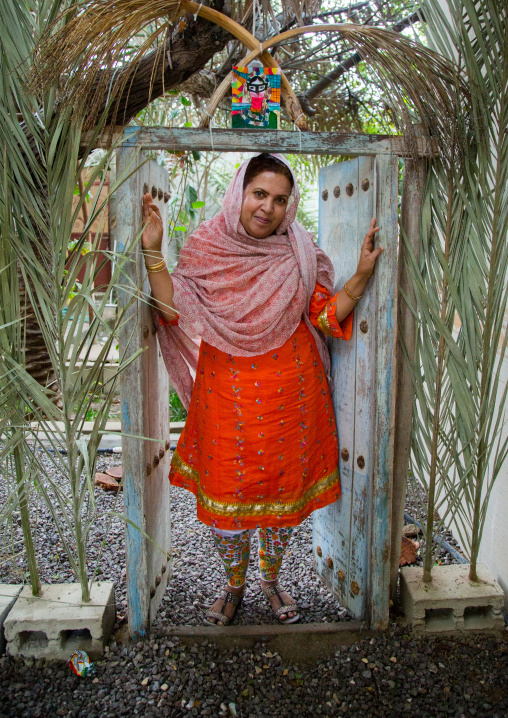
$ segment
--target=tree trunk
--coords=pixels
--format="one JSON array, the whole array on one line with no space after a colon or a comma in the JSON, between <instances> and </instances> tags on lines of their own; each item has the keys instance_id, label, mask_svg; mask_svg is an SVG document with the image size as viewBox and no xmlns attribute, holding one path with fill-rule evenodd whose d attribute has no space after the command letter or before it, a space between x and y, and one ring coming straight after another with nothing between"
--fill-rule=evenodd
<instances>
[{"instance_id":1,"label":"tree trunk","mask_svg":"<svg viewBox=\"0 0 508 718\"><path fill-rule=\"evenodd\" d=\"M129 79L124 83L121 96L113 104L106 124L126 124L151 102L169 90L179 86L204 67L215 54L223 49L232 36L229 32L206 20L199 18L195 20L193 15L185 14L186 28L175 37L167 38L163 50L157 49L136 64L135 68L126 67L123 71L125 78L120 77L116 79ZM223 0L219 0L213 8L223 13L224 4ZM104 97L104 107L107 101Z\"/></svg>"}]
</instances>

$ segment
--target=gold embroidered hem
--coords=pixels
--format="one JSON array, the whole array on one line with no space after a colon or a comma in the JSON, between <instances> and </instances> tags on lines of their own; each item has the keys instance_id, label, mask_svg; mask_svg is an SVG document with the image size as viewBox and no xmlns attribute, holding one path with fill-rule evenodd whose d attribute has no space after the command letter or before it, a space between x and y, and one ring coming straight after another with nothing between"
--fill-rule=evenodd
<instances>
[{"instance_id":1,"label":"gold embroidered hem","mask_svg":"<svg viewBox=\"0 0 508 718\"><path fill-rule=\"evenodd\" d=\"M275 515L279 517L297 514L311 502L330 490L340 488L339 470L337 468L328 475L323 477L303 494L299 499L289 502L278 501L249 503L231 502L220 501L207 496L200 485L200 476L198 471L185 463L179 455L176 449L172 457L171 467L172 477L179 473L181 480L180 485L191 490L196 495L198 503L206 510L220 516L258 516ZM193 486L186 484L190 481Z\"/></svg>"}]
</instances>

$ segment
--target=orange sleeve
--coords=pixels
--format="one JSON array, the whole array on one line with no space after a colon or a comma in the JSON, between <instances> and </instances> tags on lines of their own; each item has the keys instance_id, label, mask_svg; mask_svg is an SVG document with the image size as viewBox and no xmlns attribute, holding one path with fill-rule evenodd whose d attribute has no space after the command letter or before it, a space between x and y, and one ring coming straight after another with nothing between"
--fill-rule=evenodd
<instances>
[{"instance_id":1,"label":"orange sleeve","mask_svg":"<svg viewBox=\"0 0 508 718\"><path fill-rule=\"evenodd\" d=\"M178 315L175 319L168 321L164 320L160 314L159 315L159 323L163 326L173 326L178 325Z\"/></svg>"},{"instance_id":2,"label":"orange sleeve","mask_svg":"<svg viewBox=\"0 0 508 718\"><path fill-rule=\"evenodd\" d=\"M332 296L330 292L321 285L317 283L309 304L309 314L312 324L318 328L323 334L336 338L340 338L347 341L351 338L352 332L354 310L343 320L339 323L336 317L336 307L337 295Z\"/></svg>"}]
</instances>

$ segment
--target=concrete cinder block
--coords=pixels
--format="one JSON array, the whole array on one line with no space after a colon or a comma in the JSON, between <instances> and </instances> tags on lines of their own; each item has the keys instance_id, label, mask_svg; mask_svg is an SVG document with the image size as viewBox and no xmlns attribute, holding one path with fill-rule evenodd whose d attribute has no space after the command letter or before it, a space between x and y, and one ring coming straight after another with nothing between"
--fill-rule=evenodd
<instances>
[{"instance_id":1,"label":"concrete cinder block","mask_svg":"<svg viewBox=\"0 0 508 718\"><path fill-rule=\"evenodd\" d=\"M479 580L477 584L469 581L469 564L434 566L432 570L432 582L423 583L423 569L419 567L402 567L401 572L400 596L407 623L412 624L414 630L428 633L500 631L504 630L504 619L501 612L504 604L504 592L484 564L478 565L477 570Z\"/></svg>"},{"instance_id":2,"label":"concrete cinder block","mask_svg":"<svg viewBox=\"0 0 508 718\"><path fill-rule=\"evenodd\" d=\"M68 660L74 650L79 649L86 651L93 660L103 655L104 646L112 630L116 616L114 584L110 582L103 582L92 585L91 600L87 603L81 602L81 587L77 584L66 584L44 585L41 593L37 598L32 596L30 587L24 587L4 623L7 655L20 655L26 657Z\"/></svg>"},{"instance_id":3,"label":"concrete cinder block","mask_svg":"<svg viewBox=\"0 0 508 718\"><path fill-rule=\"evenodd\" d=\"M23 587L22 584L13 585L11 584L0 584L0 657L5 651L5 640L3 624L9 612L10 611Z\"/></svg>"}]
</instances>

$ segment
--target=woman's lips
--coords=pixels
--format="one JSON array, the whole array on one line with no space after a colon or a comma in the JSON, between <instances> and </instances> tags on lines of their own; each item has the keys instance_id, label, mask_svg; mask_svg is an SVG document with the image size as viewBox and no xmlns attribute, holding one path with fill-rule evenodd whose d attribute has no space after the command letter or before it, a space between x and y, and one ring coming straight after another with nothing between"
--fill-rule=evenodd
<instances>
[{"instance_id":1,"label":"woman's lips","mask_svg":"<svg viewBox=\"0 0 508 718\"><path fill-rule=\"evenodd\" d=\"M264 224L268 224L270 220L269 220L265 218L254 216L254 219L258 221L260 223Z\"/></svg>"}]
</instances>

